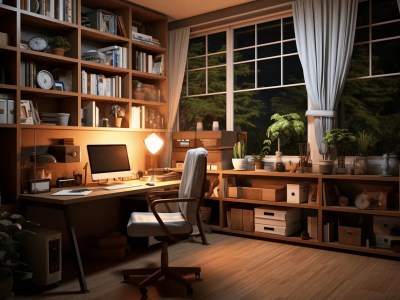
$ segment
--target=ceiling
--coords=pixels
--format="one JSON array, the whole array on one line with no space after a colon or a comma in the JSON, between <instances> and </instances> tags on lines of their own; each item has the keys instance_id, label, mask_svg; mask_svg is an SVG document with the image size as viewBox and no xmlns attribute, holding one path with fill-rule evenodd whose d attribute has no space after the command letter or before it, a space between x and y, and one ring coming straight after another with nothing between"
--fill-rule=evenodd
<instances>
[{"instance_id":1,"label":"ceiling","mask_svg":"<svg viewBox=\"0 0 400 300\"><path fill-rule=\"evenodd\" d=\"M170 21L174 21L183 19L195 16L214 11L254 1L256 0L188 0L129 0L129 2L135 3L144 7L149 8L162 13L170 17Z\"/></svg>"}]
</instances>

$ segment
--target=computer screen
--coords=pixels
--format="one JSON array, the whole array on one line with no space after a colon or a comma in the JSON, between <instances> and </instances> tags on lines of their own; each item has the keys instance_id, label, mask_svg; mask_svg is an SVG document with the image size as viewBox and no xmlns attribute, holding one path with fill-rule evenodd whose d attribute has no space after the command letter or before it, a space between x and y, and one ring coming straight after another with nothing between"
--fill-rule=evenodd
<instances>
[{"instance_id":1,"label":"computer screen","mask_svg":"<svg viewBox=\"0 0 400 300\"><path fill-rule=\"evenodd\" d=\"M91 172L93 181L98 180L107 179L111 179L123 177L128 177L132 175L128 156L127 147L125 144L106 144L102 145L87 145L88 155Z\"/></svg>"}]
</instances>

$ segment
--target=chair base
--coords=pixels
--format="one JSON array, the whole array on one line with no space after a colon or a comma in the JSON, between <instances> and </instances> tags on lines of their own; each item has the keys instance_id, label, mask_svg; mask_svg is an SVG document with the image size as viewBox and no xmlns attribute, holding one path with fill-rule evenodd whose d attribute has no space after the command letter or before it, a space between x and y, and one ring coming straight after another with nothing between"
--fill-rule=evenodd
<instances>
[{"instance_id":1,"label":"chair base","mask_svg":"<svg viewBox=\"0 0 400 300\"><path fill-rule=\"evenodd\" d=\"M147 299L147 292L146 287L155 283L162 277L169 278L175 281L185 287L189 295L193 293L192 287L189 281L187 281L182 275L187 274L194 273L196 280L200 278L201 267L170 267L168 264L168 242L164 241L162 243L161 266L157 268L144 268L124 270L122 272L124 282L128 282L130 276L144 276L148 275L145 279L138 284L138 286L140 289L143 299Z\"/></svg>"}]
</instances>

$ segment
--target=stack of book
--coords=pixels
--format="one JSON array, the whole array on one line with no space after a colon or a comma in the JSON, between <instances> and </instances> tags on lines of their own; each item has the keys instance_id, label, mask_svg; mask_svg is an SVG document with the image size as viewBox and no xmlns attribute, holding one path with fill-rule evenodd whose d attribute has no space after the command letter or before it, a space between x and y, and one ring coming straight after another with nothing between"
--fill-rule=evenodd
<instances>
[{"instance_id":1,"label":"stack of book","mask_svg":"<svg viewBox=\"0 0 400 300\"><path fill-rule=\"evenodd\" d=\"M102 48L89 50L85 52L81 55L82 60L94 62L104 64L111 66L122 68L127 68L127 48L115 45Z\"/></svg>"}]
</instances>

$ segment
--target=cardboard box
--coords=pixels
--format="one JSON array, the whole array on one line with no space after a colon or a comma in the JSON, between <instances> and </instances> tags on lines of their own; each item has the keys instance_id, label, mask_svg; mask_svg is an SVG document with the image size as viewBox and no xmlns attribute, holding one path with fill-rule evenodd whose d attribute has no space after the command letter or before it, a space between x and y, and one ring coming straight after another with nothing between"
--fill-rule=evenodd
<instances>
[{"instance_id":1,"label":"cardboard box","mask_svg":"<svg viewBox=\"0 0 400 300\"><path fill-rule=\"evenodd\" d=\"M317 239L318 237L318 217L314 216L308 216L307 219L307 232L308 232L310 237L313 238Z\"/></svg>"},{"instance_id":2,"label":"cardboard box","mask_svg":"<svg viewBox=\"0 0 400 300\"><path fill-rule=\"evenodd\" d=\"M389 235L393 233L391 231L395 228L400 228L400 219L395 217L377 216L373 216L373 232L376 234L382 234Z\"/></svg>"},{"instance_id":3,"label":"cardboard box","mask_svg":"<svg viewBox=\"0 0 400 300\"><path fill-rule=\"evenodd\" d=\"M228 193L227 197L236 198L242 198L243 196L243 191L242 187L228 187Z\"/></svg>"},{"instance_id":4,"label":"cardboard box","mask_svg":"<svg viewBox=\"0 0 400 300\"><path fill-rule=\"evenodd\" d=\"M196 143L198 147L203 147L207 149L227 147L233 147L238 140L238 133L235 131L196 131Z\"/></svg>"},{"instance_id":5,"label":"cardboard box","mask_svg":"<svg viewBox=\"0 0 400 300\"><path fill-rule=\"evenodd\" d=\"M8 34L3 32L0 32L0 45L4 46L8 46L9 45L9 41Z\"/></svg>"},{"instance_id":6,"label":"cardboard box","mask_svg":"<svg viewBox=\"0 0 400 300\"><path fill-rule=\"evenodd\" d=\"M234 230L243 230L243 214L242 209L235 208L231 208L231 229Z\"/></svg>"},{"instance_id":7,"label":"cardboard box","mask_svg":"<svg viewBox=\"0 0 400 300\"><path fill-rule=\"evenodd\" d=\"M74 162L80 162L81 156L80 146L72 145L53 145L49 146L48 152L53 155L54 155L57 160L57 162L67 162L65 163Z\"/></svg>"},{"instance_id":8,"label":"cardboard box","mask_svg":"<svg viewBox=\"0 0 400 300\"><path fill-rule=\"evenodd\" d=\"M400 236L390 235L385 234L381 234L377 233L379 234L375 234L375 237L376 247L387 248L400 247Z\"/></svg>"},{"instance_id":9,"label":"cardboard box","mask_svg":"<svg viewBox=\"0 0 400 300\"><path fill-rule=\"evenodd\" d=\"M299 222L294 223L286 226L281 226L271 225L268 221L267 219L261 218L255 218L255 230L256 232L269 233L280 235L289 236L296 233L296 232L300 231L301 227L301 223Z\"/></svg>"},{"instance_id":10,"label":"cardboard box","mask_svg":"<svg viewBox=\"0 0 400 300\"><path fill-rule=\"evenodd\" d=\"M294 184L287 184L287 202L290 203L303 203L308 201L309 185L308 183L298 183Z\"/></svg>"},{"instance_id":11,"label":"cardboard box","mask_svg":"<svg viewBox=\"0 0 400 300\"><path fill-rule=\"evenodd\" d=\"M247 187L243 187L243 198L247 199L256 200L261 200L278 202L279 201L285 201L286 193L286 187L284 186L272 186L268 187L260 188Z\"/></svg>"},{"instance_id":12,"label":"cardboard box","mask_svg":"<svg viewBox=\"0 0 400 300\"><path fill-rule=\"evenodd\" d=\"M230 221L231 229L249 232L253 232L254 230L254 212L253 210L237 208L231 208L230 213Z\"/></svg>"},{"instance_id":13,"label":"cardboard box","mask_svg":"<svg viewBox=\"0 0 400 300\"><path fill-rule=\"evenodd\" d=\"M362 244L361 238L362 234L362 232L361 228L357 227L341 226L340 225L338 231L339 237L338 239L340 244L356 246L361 246Z\"/></svg>"},{"instance_id":14,"label":"cardboard box","mask_svg":"<svg viewBox=\"0 0 400 300\"><path fill-rule=\"evenodd\" d=\"M261 219L266 219L269 224L279 226L287 226L296 223L300 222L301 214L301 210L298 208L276 207L266 206L263 206L254 208L255 217Z\"/></svg>"},{"instance_id":15,"label":"cardboard box","mask_svg":"<svg viewBox=\"0 0 400 300\"><path fill-rule=\"evenodd\" d=\"M172 134L173 148L193 148L197 147L196 145L196 141L195 136L196 132L194 131L183 131L181 132L175 132Z\"/></svg>"},{"instance_id":16,"label":"cardboard box","mask_svg":"<svg viewBox=\"0 0 400 300\"><path fill-rule=\"evenodd\" d=\"M7 100L7 123L10 124L14 124L15 122L15 101L13 100Z\"/></svg>"},{"instance_id":17,"label":"cardboard box","mask_svg":"<svg viewBox=\"0 0 400 300\"><path fill-rule=\"evenodd\" d=\"M247 232L254 232L254 220L255 222L254 214L254 210L248 209L244 209L242 210L243 218L243 230Z\"/></svg>"}]
</instances>

